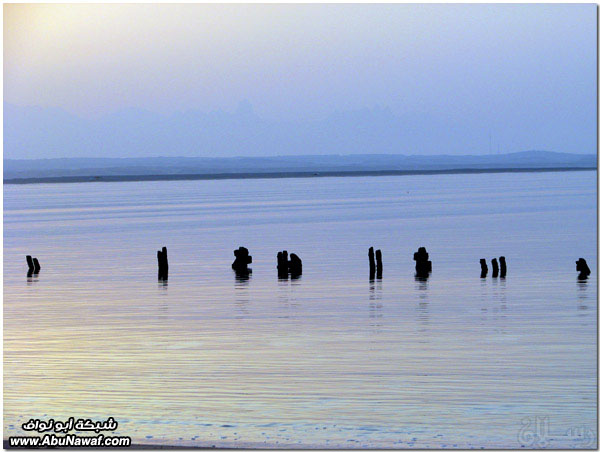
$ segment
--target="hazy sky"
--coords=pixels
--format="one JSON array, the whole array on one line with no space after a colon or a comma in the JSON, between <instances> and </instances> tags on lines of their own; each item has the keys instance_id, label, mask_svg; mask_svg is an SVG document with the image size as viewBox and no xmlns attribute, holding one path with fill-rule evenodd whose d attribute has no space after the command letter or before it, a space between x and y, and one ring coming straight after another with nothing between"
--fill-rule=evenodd
<instances>
[{"instance_id":1,"label":"hazy sky","mask_svg":"<svg viewBox=\"0 0 600 452\"><path fill-rule=\"evenodd\" d=\"M4 100L19 106L58 107L84 118L95 119L118 110L136 108L167 115L189 110L235 110L239 102L247 98L258 116L273 121L321 120L336 112L387 106L396 117L423 117L422 127L449 137L459 124L461 135L476 137L467 150L471 152L488 152L490 133L496 145L512 150L531 148L595 153L596 97L596 5L565 4L446 5L272 4L264 5L198 4L4 4ZM414 153L431 151L415 149Z\"/></svg>"}]
</instances>

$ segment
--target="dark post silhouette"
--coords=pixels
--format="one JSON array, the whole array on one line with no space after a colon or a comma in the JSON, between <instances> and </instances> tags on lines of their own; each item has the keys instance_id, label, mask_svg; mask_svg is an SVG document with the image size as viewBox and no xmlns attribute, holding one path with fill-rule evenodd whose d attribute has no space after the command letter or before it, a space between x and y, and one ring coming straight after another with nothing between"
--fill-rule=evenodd
<instances>
[{"instance_id":1,"label":"dark post silhouette","mask_svg":"<svg viewBox=\"0 0 600 452\"><path fill-rule=\"evenodd\" d=\"M27 277L31 277L33 275L37 275L40 271L40 264L36 258L34 256L33 260L29 255L24 257L27 262Z\"/></svg>"},{"instance_id":2,"label":"dark post silhouette","mask_svg":"<svg viewBox=\"0 0 600 452\"><path fill-rule=\"evenodd\" d=\"M286 279L290 273L292 278L298 278L302 273L302 262L300 258L295 254L291 252L289 262L288 259L288 252L285 250L278 252L277 257L277 263L278 277L282 279Z\"/></svg>"},{"instance_id":3,"label":"dark post silhouette","mask_svg":"<svg viewBox=\"0 0 600 452\"><path fill-rule=\"evenodd\" d=\"M376 266L375 263L374 251L373 247L370 247L368 252L369 262L369 274L370 279L374 279L375 277Z\"/></svg>"},{"instance_id":4,"label":"dark post silhouette","mask_svg":"<svg viewBox=\"0 0 600 452\"><path fill-rule=\"evenodd\" d=\"M296 278L299 277L302 273L302 262L300 258L294 253L291 253L289 262L288 267L290 274L292 278Z\"/></svg>"},{"instance_id":5,"label":"dark post silhouette","mask_svg":"<svg viewBox=\"0 0 600 452\"><path fill-rule=\"evenodd\" d=\"M286 279L288 276L288 268L287 255L287 251L281 251L277 253L277 269L279 278Z\"/></svg>"},{"instance_id":6,"label":"dark post silhouette","mask_svg":"<svg viewBox=\"0 0 600 452\"><path fill-rule=\"evenodd\" d=\"M282 256L283 254L280 250L277 254L277 268L278 274L281 278L282 275L284 266Z\"/></svg>"},{"instance_id":7,"label":"dark post silhouette","mask_svg":"<svg viewBox=\"0 0 600 452\"><path fill-rule=\"evenodd\" d=\"M498 277L498 263L496 258L494 258L491 260L492 268L492 277Z\"/></svg>"},{"instance_id":8,"label":"dark post silhouette","mask_svg":"<svg viewBox=\"0 0 600 452\"><path fill-rule=\"evenodd\" d=\"M26 259L28 267L28 273L33 273L34 269L34 265L33 263L32 256L28 255L27 254Z\"/></svg>"},{"instance_id":9,"label":"dark post silhouette","mask_svg":"<svg viewBox=\"0 0 600 452\"><path fill-rule=\"evenodd\" d=\"M235 260L232 264L232 268L237 272L249 272L248 265L252 263L252 258L249 254L248 249L244 247L240 247L234 251Z\"/></svg>"},{"instance_id":10,"label":"dark post silhouette","mask_svg":"<svg viewBox=\"0 0 600 452\"><path fill-rule=\"evenodd\" d=\"M427 278L432 270L432 263L428 260L429 256L427 252L425 247L420 247L416 253L414 253L414 259L416 262L415 270L416 268L416 277Z\"/></svg>"},{"instance_id":11,"label":"dark post silhouette","mask_svg":"<svg viewBox=\"0 0 600 452\"><path fill-rule=\"evenodd\" d=\"M382 278L383 265L382 262L382 255L381 250L378 249L375 253L376 257L377 267L376 269L377 273L377 278L380 279Z\"/></svg>"},{"instance_id":12,"label":"dark post silhouette","mask_svg":"<svg viewBox=\"0 0 600 452\"><path fill-rule=\"evenodd\" d=\"M164 281L168 280L168 265L167 248L163 246L162 251L157 251L158 271L158 279Z\"/></svg>"},{"instance_id":13,"label":"dark post silhouette","mask_svg":"<svg viewBox=\"0 0 600 452\"><path fill-rule=\"evenodd\" d=\"M162 251L158 249L157 254L158 272L158 279L161 280L162 278Z\"/></svg>"},{"instance_id":14,"label":"dark post silhouette","mask_svg":"<svg viewBox=\"0 0 600 452\"><path fill-rule=\"evenodd\" d=\"M33 275L38 274L41 268L41 267L37 258L32 258L32 256L28 255L26 257L28 268L27 276L30 277Z\"/></svg>"},{"instance_id":15,"label":"dark post silhouette","mask_svg":"<svg viewBox=\"0 0 600 452\"><path fill-rule=\"evenodd\" d=\"M583 258L579 258L576 262L576 270L579 272L578 279L583 280L587 279L588 277L591 273L591 271L587 264L586 260Z\"/></svg>"},{"instance_id":16,"label":"dark post silhouette","mask_svg":"<svg viewBox=\"0 0 600 452\"><path fill-rule=\"evenodd\" d=\"M487 275L488 271L488 267L485 259L480 259L481 271L481 278L485 278Z\"/></svg>"},{"instance_id":17,"label":"dark post silhouette","mask_svg":"<svg viewBox=\"0 0 600 452\"><path fill-rule=\"evenodd\" d=\"M507 270L506 261L504 256L502 256L499 258L500 266L500 277L504 278L506 276Z\"/></svg>"}]
</instances>

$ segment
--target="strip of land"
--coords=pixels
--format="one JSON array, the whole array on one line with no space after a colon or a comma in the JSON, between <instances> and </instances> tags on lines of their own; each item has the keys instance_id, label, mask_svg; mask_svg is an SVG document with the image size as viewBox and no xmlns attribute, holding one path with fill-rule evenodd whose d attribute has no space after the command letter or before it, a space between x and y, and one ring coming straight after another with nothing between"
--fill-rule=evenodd
<instances>
[{"instance_id":1,"label":"strip of land","mask_svg":"<svg viewBox=\"0 0 600 452\"><path fill-rule=\"evenodd\" d=\"M27 184L60 183L105 182L165 181L188 180L213 180L236 179L270 179L293 178L336 177L402 176L423 175L464 174L499 173L565 172L570 171L596 171L597 167L580 167L510 168L466 168L431 170L388 170L366 171L324 171L316 172L312 171L306 172L259 172L237 173L191 174L163 174L129 175L76 176L32 177L4 179L4 184Z\"/></svg>"}]
</instances>

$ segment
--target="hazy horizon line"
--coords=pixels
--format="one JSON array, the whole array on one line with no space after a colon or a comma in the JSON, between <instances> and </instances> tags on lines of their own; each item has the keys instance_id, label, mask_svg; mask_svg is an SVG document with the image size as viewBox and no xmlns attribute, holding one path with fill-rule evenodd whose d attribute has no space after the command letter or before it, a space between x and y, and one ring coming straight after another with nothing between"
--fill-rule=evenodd
<instances>
[{"instance_id":1,"label":"hazy horizon line","mask_svg":"<svg viewBox=\"0 0 600 452\"><path fill-rule=\"evenodd\" d=\"M96 176L58 176L36 177L20 177L3 180L3 185L23 185L48 183L52 184L69 183L89 183L134 182L196 180L275 179L303 178L360 177L403 176L415 176L422 175L427 176L465 174L531 173L564 172L598 171L596 167L538 167L512 168L466 168L444 169L403 170L353 171L327 171L265 172L231 173L197 174L193 173L187 174L108 175Z\"/></svg>"},{"instance_id":2,"label":"hazy horizon line","mask_svg":"<svg viewBox=\"0 0 600 452\"><path fill-rule=\"evenodd\" d=\"M367 157L386 156L392 156L415 157L421 158L426 157L448 157L452 158L463 157L473 157L506 156L515 154L534 153L563 154L587 156L599 156L597 151L592 153L584 152L550 151L542 149L527 149L529 150L495 153L481 154L415 154L391 153L353 153L309 154L287 155L280 154L270 155L244 155L216 157L208 156L194 156L176 155L172 156L164 155L154 155L131 157L56 157L34 158L7 158L3 157L3 161L31 160L130 160L153 159L186 159L190 160L197 159L211 160L258 159L282 158L293 159L311 157L316 157L320 158L327 157L363 156Z\"/></svg>"}]
</instances>

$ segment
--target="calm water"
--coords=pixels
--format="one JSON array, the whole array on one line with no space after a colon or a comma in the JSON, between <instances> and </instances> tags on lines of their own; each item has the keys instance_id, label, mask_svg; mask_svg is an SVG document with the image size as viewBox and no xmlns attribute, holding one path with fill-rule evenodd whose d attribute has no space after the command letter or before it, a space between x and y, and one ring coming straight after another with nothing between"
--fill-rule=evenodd
<instances>
[{"instance_id":1,"label":"calm water","mask_svg":"<svg viewBox=\"0 0 600 452\"><path fill-rule=\"evenodd\" d=\"M557 173L253 180L4 185L4 437L21 434L20 425L30 418L113 417L119 422L118 434L130 435L135 443L231 447L522 447L596 447L596 172ZM299 280L277 280L276 252L285 249L302 257L305 272ZM234 247L247 246L254 260L251 278L237 281L230 267ZM508 277L479 279L479 258L507 257ZM412 253L426 245L434 265L429 281L415 281ZM370 245L383 250L384 280L369 282L367 251ZM156 250L168 246L170 271L168 284L157 283ZM27 279L25 254L37 255L43 268L38 278ZM588 282L577 282L575 260L585 257L594 274ZM536 419L546 419L549 431L533 444Z\"/></svg>"}]
</instances>

